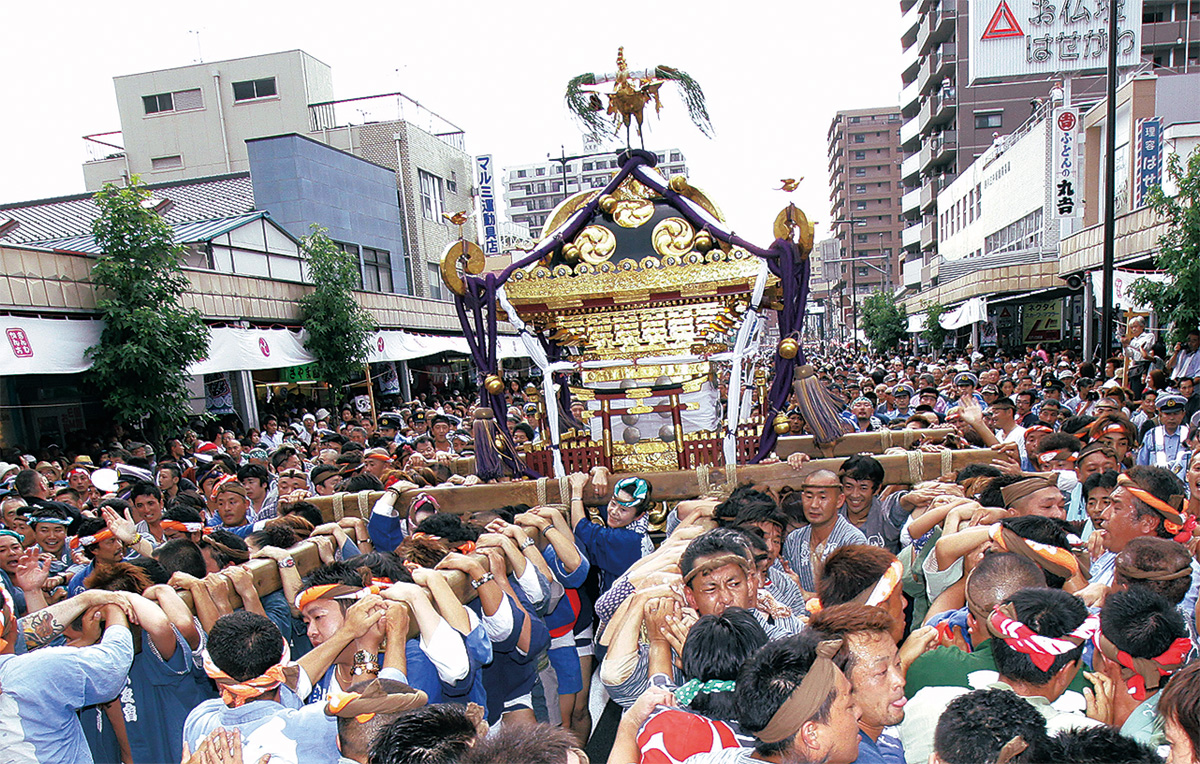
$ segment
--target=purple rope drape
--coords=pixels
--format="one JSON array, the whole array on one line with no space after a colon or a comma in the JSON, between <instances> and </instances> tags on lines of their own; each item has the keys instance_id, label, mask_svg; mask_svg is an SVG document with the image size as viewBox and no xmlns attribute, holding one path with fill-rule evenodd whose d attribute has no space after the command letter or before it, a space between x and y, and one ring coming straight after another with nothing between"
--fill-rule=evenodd
<instances>
[{"instance_id":1,"label":"purple rope drape","mask_svg":"<svg viewBox=\"0 0 1200 764\"><path fill-rule=\"evenodd\" d=\"M800 330L804 317L804 307L807 301L811 268L810 259L801 257L797 244L787 239L778 239L772 247L781 256L767 260L769 269L780 281L783 309L777 313L780 337L785 337ZM774 355L774 377L768 395L769 408L760 438L759 447L751 463L758 463L774 450L778 437L773 428L773 416L783 409L791 392L795 368L806 361L802 348L795 358L787 359L781 356L776 348Z\"/></svg>"},{"instance_id":2,"label":"purple rope drape","mask_svg":"<svg viewBox=\"0 0 1200 764\"><path fill-rule=\"evenodd\" d=\"M499 394L491 394L483 383L488 374L499 374L498 339L498 327L496 295L499 285L495 274L487 274L484 278L465 281L465 295L455 296L455 305L472 358L478 370L480 397L481 404L492 409L497 429L507 441L510 437L507 421L507 404L503 391ZM500 449L501 458L514 475L524 475L535 478L540 476L514 457L507 449Z\"/></svg>"}]
</instances>

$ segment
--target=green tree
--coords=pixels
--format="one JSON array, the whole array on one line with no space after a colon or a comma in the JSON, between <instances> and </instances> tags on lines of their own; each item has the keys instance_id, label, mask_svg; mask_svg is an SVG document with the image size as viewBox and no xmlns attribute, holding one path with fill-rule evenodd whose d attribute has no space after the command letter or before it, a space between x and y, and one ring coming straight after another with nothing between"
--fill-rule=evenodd
<instances>
[{"instance_id":1,"label":"green tree","mask_svg":"<svg viewBox=\"0 0 1200 764\"><path fill-rule=\"evenodd\" d=\"M1200 152L1193 152L1187 160L1186 167L1177 154L1170 157L1167 166L1168 175L1178 188L1177 196L1166 196L1160 187L1151 188L1148 198L1149 205L1166 223L1166 231L1158 240L1159 250L1155 257L1156 267L1170 275L1165 281L1158 282L1142 279L1135 280L1129 290L1138 303L1150 305L1158 316L1160 325L1173 324L1172 341L1184 341L1188 331L1200 325Z\"/></svg>"},{"instance_id":2,"label":"green tree","mask_svg":"<svg viewBox=\"0 0 1200 764\"><path fill-rule=\"evenodd\" d=\"M302 239L302 248L314 291L301 299L303 325L309 334L305 346L316 358L315 364L322 379L332 385L341 386L355 379L363 370L369 356L369 342L377 326L371 314L359 305L352 292L359 287L360 272L356 257L336 245L326 234L326 230L313 223L311 234Z\"/></svg>"},{"instance_id":3,"label":"green tree","mask_svg":"<svg viewBox=\"0 0 1200 764\"><path fill-rule=\"evenodd\" d=\"M905 309L896 303L893 295L885 291L873 293L864 300L861 307L863 330L877 352L882 352L890 348L896 348L907 335L907 318Z\"/></svg>"},{"instance_id":4,"label":"green tree","mask_svg":"<svg viewBox=\"0 0 1200 764\"><path fill-rule=\"evenodd\" d=\"M98 293L97 307L105 324L99 343L87 350L92 360L91 377L108 409L120 423L141 428L152 441L185 424L191 412L187 368L206 355L209 333L198 310L181 305L181 297L191 286L181 267L184 248L174 242L172 227L145 202L151 197L135 175L127 188L107 184L94 197L100 213L91 228L102 254L93 267L91 277Z\"/></svg>"},{"instance_id":5,"label":"green tree","mask_svg":"<svg viewBox=\"0 0 1200 764\"><path fill-rule=\"evenodd\" d=\"M941 326L940 321L941 316L947 312L946 306L935 302L926 305L925 312L926 317L925 328L920 335L928 342L935 357L939 354L948 331Z\"/></svg>"}]
</instances>

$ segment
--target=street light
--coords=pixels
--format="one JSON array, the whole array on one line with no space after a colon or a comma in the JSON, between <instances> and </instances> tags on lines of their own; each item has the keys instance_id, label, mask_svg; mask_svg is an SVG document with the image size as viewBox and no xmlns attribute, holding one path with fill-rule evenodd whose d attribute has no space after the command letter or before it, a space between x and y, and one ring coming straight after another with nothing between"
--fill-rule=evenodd
<instances>
[{"instance_id":1,"label":"street light","mask_svg":"<svg viewBox=\"0 0 1200 764\"><path fill-rule=\"evenodd\" d=\"M850 268L852 301L852 323L851 327L855 354L859 353L860 348L857 333L857 301L856 282L854 266L852 264ZM849 261L854 262L854 256L853 227L868 225L866 220L855 218L847 218L830 221L830 226L843 225L848 225L852 227L848 235L849 249L850 254Z\"/></svg>"}]
</instances>

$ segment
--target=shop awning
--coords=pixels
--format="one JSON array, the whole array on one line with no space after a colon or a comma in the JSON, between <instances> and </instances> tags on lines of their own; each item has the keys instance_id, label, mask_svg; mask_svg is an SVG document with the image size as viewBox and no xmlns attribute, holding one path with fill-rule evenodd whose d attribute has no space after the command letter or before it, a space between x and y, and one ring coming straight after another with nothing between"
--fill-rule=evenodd
<instances>
[{"instance_id":1,"label":"shop awning","mask_svg":"<svg viewBox=\"0 0 1200 764\"><path fill-rule=\"evenodd\" d=\"M397 330L382 330L375 335L371 342L371 352L369 358L371 362L398 361L405 361L448 352L464 355L470 355L469 345L463 336L443 336L418 334ZM499 356L503 358L528 357L528 353L518 338L510 336L502 336L497 339Z\"/></svg>"},{"instance_id":2,"label":"shop awning","mask_svg":"<svg viewBox=\"0 0 1200 764\"><path fill-rule=\"evenodd\" d=\"M924 331L926 327L926 320L927 318L925 312L907 316L907 334L916 334Z\"/></svg>"},{"instance_id":3,"label":"shop awning","mask_svg":"<svg viewBox=\"0 0 1200 764\"><path fill-rule=\"evenodd\" d=\"M987 314L986 301L982 298L976 297L968 300L963 304L941 316L939 322L942 328L948 330L953 330L987 320Z\"/></svg>"},{"instance_id":4,"label":"shop awning","mask_svg":"<svg viewBox=\"0 0 1200 764\"><path fill-rule=\"evenodd\" d=\"M91 368L91 361L84 352L99 342L104 323L96 319L78 320L0 316L0 330L5 335L0 350L0 375L51 374L79 373ZM302 330L221 327L210 329L210 342L206 358L190 367L187 372L194 375L242 370L249 371L292 367L311 363L316 359L303 347L306 333ZM426 335L396 330L383 330L373 338L370 362L405 361L448 352L469 356L468 345L464 337ZM505 336L498 338L500 358L527 357L523 344L516 337Z\"/></svg>"},{"instance_id":5,"label":"shop awning","mask_svg":"<svg viewBox=\"0 0 1200 764\"><path fill-rule=\"evenodd\" d=\"M213 328L211 334L207 358L189 367L189 373L195 375L232 371L250 371L290 367L312 363L315 359L303 346L305 333L282 329L234 328Z\"/></svg>"},{"instance_id":6,"label":"shop awning","mask_svg":"<svg viewBox=\"0 0 1200 764\"><path fill-rule=\"evenodd\" d=\"M34 374L71 374L85 371L93 365L84 351L99 342L104 322L90 319L86 320L31 318L12 316L0 316L0 325L4 338L0 354L0 376Z\"/></svg>"}]
</instances>

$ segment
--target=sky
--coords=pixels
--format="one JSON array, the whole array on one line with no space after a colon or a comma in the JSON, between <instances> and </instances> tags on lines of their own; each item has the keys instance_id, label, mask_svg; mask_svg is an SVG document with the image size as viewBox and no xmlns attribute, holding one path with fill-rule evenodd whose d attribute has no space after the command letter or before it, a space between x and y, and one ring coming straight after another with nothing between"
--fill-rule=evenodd
<instances>
[{"instance_id":1,"label":"sky","mask_svg":"<svg viewBox=\"0 0 1200 764\"><path fill-rule=\"evenodd\" d=\"M388 3L236 2L171 3L130 0L107 5L71 0L50 5L19 3L6 10L6 28L25 32L7 35L0 49L0 70L7 72L0 139L8 148L0 173L0 203L82 193L83 135L120 129L112 82L114 76L299 48L332 66L337 99L401 91L465 129L468 153L493 155L499 167L543 161L547 154L580 153L583 135L562 105L566 81L583 72L613 72L618 45L634 70L665 64L689 72L704 88L716 134L710 140L693 127L675 91L665 95L661 118L647 116L646 147L652 149L681 148L687 159L689 179L718 203L735 233L765 245L771 240L771 222L790 200L817 222L820 239L829 219L826 131L836 110L896 105L900 88L899 3L895 0L780 1L595 3L461 0L446 4L403 0ZM782 178L805 178L794 194L777 191Z\"/></svg>"}]
</instances>

